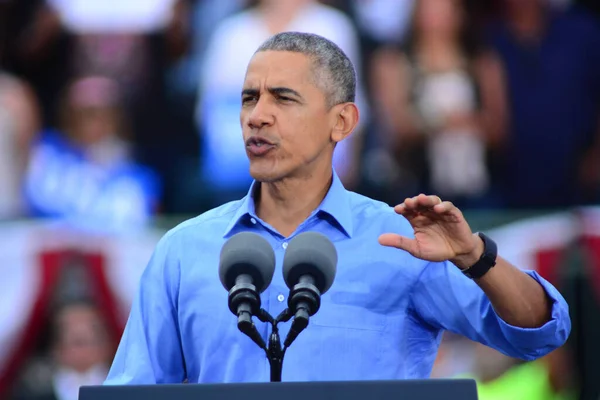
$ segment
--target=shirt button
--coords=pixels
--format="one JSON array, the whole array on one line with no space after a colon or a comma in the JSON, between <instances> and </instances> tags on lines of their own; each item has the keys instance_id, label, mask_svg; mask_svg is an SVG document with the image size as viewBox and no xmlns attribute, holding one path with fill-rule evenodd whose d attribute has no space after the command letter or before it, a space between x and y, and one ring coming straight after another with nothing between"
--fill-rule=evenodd
<instances>
[{"instance_id":1,"label":"shirt button","mask_svg":"<svg viewBox=\"0 0 600 400\"><path fill-rule=\"evenodd\" d=\"M277 299L279 302L283 302L285 298L285 297L283 294L279 294L277 297Z\"/></svg>"},{"instance_id":2,"label":"shirt button","mask_svg":"<svg viewBox=\"0 0 600 400\"><path fill-rule=\"evenodd\" d=\"M251 218L251 220L250 220L252 224L256 224L257 222L255 218Z\"/></svg>"},{"instance_id":3,"label":"shirt button","mask_svg":"<svg viewBox=\"0 0 600 400\"><path fill-rule=\"evenodd\" d=\"M283 242L282 246L284 250L285 249L286 249L288 245L288 243L287 242Z\"/></svg>"}]
</instances>

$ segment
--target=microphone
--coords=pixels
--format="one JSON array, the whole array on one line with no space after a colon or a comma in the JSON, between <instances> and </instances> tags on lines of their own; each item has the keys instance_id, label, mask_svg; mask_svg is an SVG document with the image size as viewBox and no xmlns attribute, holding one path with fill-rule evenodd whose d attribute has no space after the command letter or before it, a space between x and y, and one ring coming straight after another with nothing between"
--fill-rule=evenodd
<instances>
[{"instance_id":1,"label":"microphone","mask_svg":"<svg viewBox=\"0 0 600 400\"><path fill-rule=\"evenodd\" d=\"M320 308L320 297L329 290L333 283L336 274L337 252L332 242L325 235L315 232L306 232L298 235L290 241L286 250L283 263L283 274L285 283L291 291L288 300L288 307L294 315L294 320L284 343L285 348L289 347L301 331L307 327L310 316L314 315Z\"/></svg>"},{"instance_id":2,"label":"microphone","mask_svg":"<svg viewBox=\"0 0 600 400\"><path fill-rule=\"evenodd\" d=\"M264 341L258 332L252 320L252 315L260 315L261 305L260 294L268 287L272 280L275 268L275 254L269 243L263 238L257 234L249 232L241 232L229 238L220 251L219 276L222 284L229 293L228 298L228 305L231 312L238 317L238 328L262 348L267 349Z\"/></svg>"}]
</instances>

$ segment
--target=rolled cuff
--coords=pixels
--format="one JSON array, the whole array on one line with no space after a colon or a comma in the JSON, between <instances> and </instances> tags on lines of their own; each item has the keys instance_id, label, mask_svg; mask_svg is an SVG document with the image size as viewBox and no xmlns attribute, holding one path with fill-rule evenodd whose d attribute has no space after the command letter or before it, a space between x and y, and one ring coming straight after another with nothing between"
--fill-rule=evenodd
<instances>
[{"instance_id":1,"label":"rolled cuff","mask_svg":"<svg viewBox=\"0 0 600 400\"><path fill-rule=\"evenodd\" d=\"M555 287L543 278L536 271L523 271L534 279L541 285L552 302L551 319L542 326L537 328L523 328L514 326L507 323L499 316L497 316L501 330L508 342L515 347L525 360L534 360L547 354L564 344L569 336L571 329L571 323L568 306L564 298Z\"/></svg>"}]
</instances>

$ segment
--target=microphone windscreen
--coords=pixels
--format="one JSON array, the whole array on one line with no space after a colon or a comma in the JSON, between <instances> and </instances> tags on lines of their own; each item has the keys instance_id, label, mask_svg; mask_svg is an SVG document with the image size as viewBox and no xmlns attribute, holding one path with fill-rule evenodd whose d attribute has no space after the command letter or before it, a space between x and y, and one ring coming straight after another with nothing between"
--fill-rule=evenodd
<instances>
[{"instance_id":1,"label":"microphone windscreen","mask_svg":"<svg viewBox=\"0 0 600 400\"><path fill-rule=\"evenodd\" d=\"M246 274L251 276L258 292L261 293L270 285L274 274L275 266L275 255L273 250L268 241L256 233L246 232L241 232L228 239L221 249L219 268L219 276L222 284L228 292L235 285L235 281L238 276L242 274Z\"/></svg>"},{"instance_id":2,"label":"microphone windscreen","mask_svg":"<svg viewBox=\"0 0 600 400\"><path fill-rule=\"evenodd\" d=\"M315 285L322 295L332 286L335 277L337 262L337 252L332 242L325 235L315 232L305 232L299 234L290 241L286 250L283 263L283 275L287 286L291 289L297 284L301 275L311 275L315 280Z\"/></svg>"}]
</instances>

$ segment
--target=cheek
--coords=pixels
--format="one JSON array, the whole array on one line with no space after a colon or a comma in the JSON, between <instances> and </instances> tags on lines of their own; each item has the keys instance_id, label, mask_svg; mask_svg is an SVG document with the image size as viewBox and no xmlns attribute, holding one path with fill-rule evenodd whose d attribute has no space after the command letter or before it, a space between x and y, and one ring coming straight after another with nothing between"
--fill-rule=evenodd
<instances>
[{"instance_id":1,"label":"cheek","mask_svg":"<svg viewBox=\"0 0 600 400\"><path fill-rule=\"evenodd\" d=\"M329 144L330 139L327 133L331 122L321 110L316 110L304 108L291 108L283 110L276 117L277 122L275 128L279 137L281 147L277 159L282 162L296 166L312 161L323 153L323 151Z\"/></svg>"},{"instance_id":2,"label":"cheek","mask_svg":"<svg viewBox=\"0 0 600 400\"><path fill-rule=\"evenodd\" d=\"M323 129L319 130L316 126L312 125L310 126L295 126L290 132L290 134L285 136L282 141L284 151L282 156L288 159L295 160L298 164L310 162L320 155L329 142L328 138L323 133Z\"/></svg>"}]
</instances>

